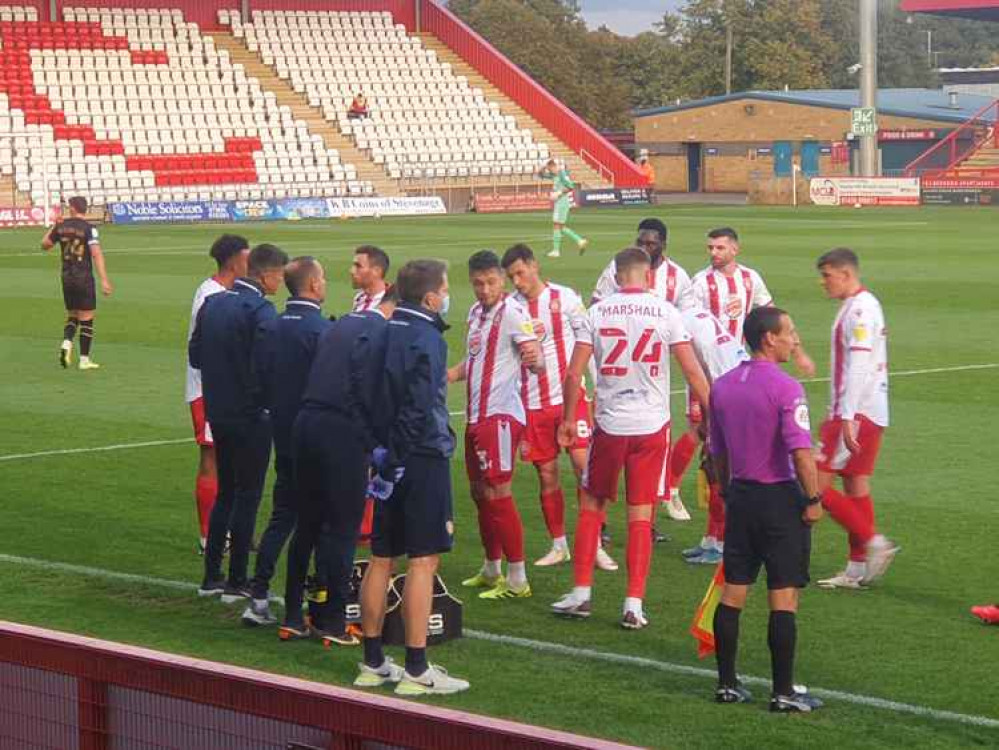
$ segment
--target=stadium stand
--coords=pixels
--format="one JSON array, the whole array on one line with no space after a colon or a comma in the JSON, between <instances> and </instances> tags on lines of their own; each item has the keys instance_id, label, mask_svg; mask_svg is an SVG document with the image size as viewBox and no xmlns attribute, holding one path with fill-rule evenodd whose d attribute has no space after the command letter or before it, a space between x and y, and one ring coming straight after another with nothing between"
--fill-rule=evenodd
<instances>
[{"instance_id":1,"label":"stadium stand","mask_svg":"<svg viewBox=\"0 0 999 750\"><path fill-rule=\"evenodd\" d=\"M246 20L230 0L174 0L156 8L157 0L23 0L24 5L0 5L0 202L18 206L55 204L76 193L98 206L117 201L219 200L418 193L458 189L453 202L462 204L461 190L545 190L534 173L549 155L566 161L576 178L590 187L640 184L632 163L441 5L431 0L302 0L292 12L279 0L256 0ZM349 121L348 104L359 90L368 96L370 117Z\"/></svg>"},{"instance_id":2,"label":"stadium stand","mask_svg":"<svg viewBox=\"0 0 999 750\"><path fill-rule=\"evenodd\" d=\"M118 201L198 200L371 194L374 186L357 178L357 171L281 104L223 50L175 9L65 8L62 22L38 22L31 9L10 12L11 20L0 20L0 133L10 145L0 152L0 173L13 176L18 190L28 195L33 203L56 202L70 194L82 194L96 204Z\"/></svg>"},{"instance_id":3,"label":"stadium stand","mask_svg":"<svg viewBox=\"0 0 999 750\"><path fill-rule=\"evenodd\" d=\"M238 10L219 10L219 20L279 74L344 133L352 135L358 147L370 154L374 163L383 164L388 176L398 179L493 176L519 181L537 170L539 161L549 156L549 145L537 142L529 130L519 129L513 117L501 113L498 102L488 101L480 89L471 87L466 77L454 74L450 64L442 61L415 36L408 35L404 26L394 24L389 12L253 11L251 24L242 25ZM354 95L361 90L368 96L370 117L351 121L346 114Z\"/></svg>"}]
</instances>

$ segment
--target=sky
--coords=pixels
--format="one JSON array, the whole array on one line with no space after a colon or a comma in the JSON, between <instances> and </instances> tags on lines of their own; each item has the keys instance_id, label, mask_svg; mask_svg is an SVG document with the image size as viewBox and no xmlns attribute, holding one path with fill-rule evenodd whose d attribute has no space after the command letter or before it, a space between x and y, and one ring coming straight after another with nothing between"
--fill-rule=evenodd
<instances>
[{"instance_id":1,"label":"sky","mask_svg":"<svg viewBox=\"0 0 999 750\"><path fill-rule=\"evenodd\" d=\"M666 10L675 10L683 4L683 0L580 0L582 14L590 28L595 29L604 24L616 33L630 36L651 29L653 23L659 21Z\"/></svg>"}]
</instances>

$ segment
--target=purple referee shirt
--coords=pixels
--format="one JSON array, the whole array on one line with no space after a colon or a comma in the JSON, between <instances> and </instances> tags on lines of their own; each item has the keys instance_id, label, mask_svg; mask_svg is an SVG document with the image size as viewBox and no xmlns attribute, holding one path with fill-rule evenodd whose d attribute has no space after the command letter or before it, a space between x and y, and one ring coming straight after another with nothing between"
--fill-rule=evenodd
<instances>
[{"instance_id":1,"label":"purple referee shirt","mask_svg":"<svg viewBox=\"0 0 999 750\"><path fill-rule=\"evenodd\" d=\"M764 360L748 360L713 382L710 398L710 452L715 456L727 455L730 478L770 484L792 480L796 477L791 456L793 450L811 447L810 425L807 402L801 384L783 371L777 364Z\"/></svg>"}]
</instances>

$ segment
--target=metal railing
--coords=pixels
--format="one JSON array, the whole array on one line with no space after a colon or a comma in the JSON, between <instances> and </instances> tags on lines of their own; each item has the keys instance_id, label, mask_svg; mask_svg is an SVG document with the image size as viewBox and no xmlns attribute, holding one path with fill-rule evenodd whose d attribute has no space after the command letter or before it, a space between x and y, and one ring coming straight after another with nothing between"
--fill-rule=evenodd
<instances>
[{"instance_id":1,"label":"metal railing","mask_svg":"<svg viewBox=\"0 0 999 750\"><path fill-rule=\"evenodd\" d=\"M905 167L905 175L909 177L921 176L930 177L945 176L983 147L999 148L999 98L979 110L946 137L924 152ZM933 161L939 159L941 154L946 154L946 163L945 167L933 166Z\"/></svg>"}]
</instances>

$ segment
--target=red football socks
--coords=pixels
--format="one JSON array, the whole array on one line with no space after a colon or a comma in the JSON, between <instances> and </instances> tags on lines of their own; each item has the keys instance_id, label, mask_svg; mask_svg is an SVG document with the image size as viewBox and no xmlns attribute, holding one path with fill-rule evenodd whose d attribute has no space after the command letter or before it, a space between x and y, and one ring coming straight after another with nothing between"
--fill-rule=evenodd
<instances>
[{"instance_id":1,"label":"red football socks","mask_svg":"<svg viewBox=\"0 0 999 750\"><path fill-rule=\"evenodd\" d=\"M484 549L485 559L493 561L501 560L503 555L501 537L499 531L499 521L496 516L496 512L490 503L485 500L477 504L478 522L481 542Z\"/></svg>"},{"instance_id":2,"label":"red football socks","mask_svg":"<svg viewBox=\"0 0 999 750\"><path fill-rule=\"evenodd\" d=\"M502 551L508 562L513 563L523 562L525 560L522 522L516 505L511 495L492 500L498 534L502 547Z\"/></svg>"},{"instance_id":3,"label":"red football socks","mask_svg":"<svg viewBox=\"0 0 999 750\"><path fill-rule=\"evenodd\" d=\"M200 528L200 534L202 538L207 538L210 518L217 494L217 478L213 476L198 475L196 479L196 490L195 494Z\"/></svg>"},{"instance_id":4,"label":"red football socks","mask_svg":"<svg viewBox=\"0 0 999 750\"><path fill-rule=\"evenodd\" d=\"M706 536L712 537L721 543L724 539L725 523L725 511L724 500L721 494L720 486L717 484L709 484L709 499L707 531Z\"/></svg>"},{"instance_id":5,"label":"red football socks","mask_svg":"<svg viewBox=\"0 0 999 750\"><path fill-rule=\"evenodd\" d=\"M869 496L859 497L849 497L830 487L823 492L822 503L832 518L848 531L851 553L851 560L862 561L866 560L866 545L874 535L873 507Z\"/></svg>"},{"instance_id":6,"label":"red football socks","mask_svg":"<svg viewBox=\"0 0 999 750\"><path fill-rule=\"evenodd\" d=\"M672 446L669 459L669 488L679 487L682 477L689 465L698 446L698 440L687 431Z\"/></svg>"},{"instance_id":7,"label":"red football socks","mask_svg":"<svg viewBox=\"0 0 999 750\"><path fill-rule=\"evenodd\" d=\"M574 585L579 586L591 586L593 581L593 574L601 527L604 514L598 511L585 509L580 509L578 516L573 550L574 576Z\"/></svg>"},{"instance_id":8,"label":"red football socks","mask_svg":"<svg viewBox=\"0 0 999 750\"><path fill-rule=\"evenodd\" d=\"M565 529L564 516L565 506L563 493L561 489L556 490L556 491L542 494L540 500L546 526L550 536L553 540L565 536Z\"/></svg>"},{"instance_id":9,"label":"red football socks","mask_svg":"<svg viewBox=\"0 0 999 750\"><path fill-rule=\"evenodd\" d=\"M646 584L651 562L652 547L651 526L651 520L630 520L628 524L628 537L626 557L628 579L626 596L635 598L644 599Z\"/></svg>"}]
</instances>

